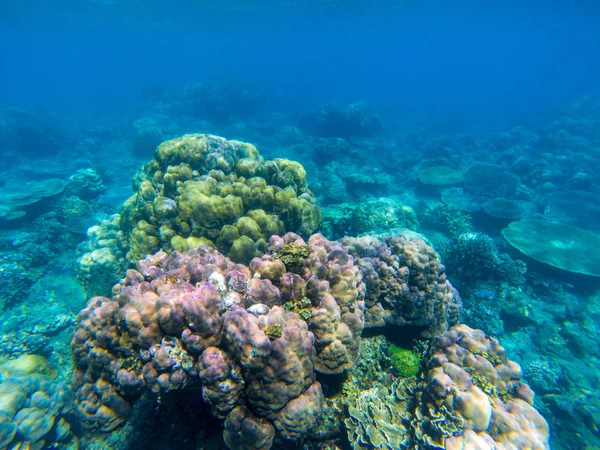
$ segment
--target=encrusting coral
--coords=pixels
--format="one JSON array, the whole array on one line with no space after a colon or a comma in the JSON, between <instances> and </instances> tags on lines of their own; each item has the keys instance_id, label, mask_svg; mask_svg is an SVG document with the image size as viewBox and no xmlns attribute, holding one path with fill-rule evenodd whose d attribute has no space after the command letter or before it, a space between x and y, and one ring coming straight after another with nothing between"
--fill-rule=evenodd
<instances>
[{"instance_id":1,"label":"encrusting coral","mask_svg":"<svg viewBox=\"0 0 600 450\"><path fill-rule=\"evenodd\" d=\"M117 260L117 264L132 263L160 250L170 252L174 250L185 251L201 245L209 245L228 255L233 261L246 263L267 251L269 238L275 234L281 235L290 230L307 237L321 224L321 211L314 196L307 186L306 172L299 163L284 158L265 162L254 145L210 135L193 134L163 142L156 150L155 157L140 170L134 180L134 195L124 203L116 222L122 235L117 245L104 235L90 237L90 242L82 246L80 260L82 278L87 281L90 272L104 272L89 266L95 264L103 266L105 260L92 257L93 253L109 247ZM120 247L127 250L124 256L119 255Z\"/></svg>"}]
</instances>

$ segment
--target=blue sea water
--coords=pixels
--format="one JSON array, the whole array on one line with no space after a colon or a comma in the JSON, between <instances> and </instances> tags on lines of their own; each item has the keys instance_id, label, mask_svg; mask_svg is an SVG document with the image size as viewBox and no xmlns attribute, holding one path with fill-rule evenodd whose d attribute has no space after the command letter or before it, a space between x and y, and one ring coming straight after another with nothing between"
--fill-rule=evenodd
<instances>
[{"instance_id":1,"label":"blue sea water","mask_svg":"<svg viewBox=\"0 0 600 450\"><path fill-rule=\"evenodd\" d=\"M460 321L498 339L536 394L533 405L550 425L550 449L600 448L599 334L600 306L600 177L600 5L592 1L345 1L148 1L90 0L82 1L0 1L0 272L0 448L212 448L227 448L220 437L223 421L177 394L160 403L146 394L126 424L107 434L86 430L68 392L74 370L70 342L78 324L76 315L97 292L107 296L131 265L132 241L118 237L127 225L106 224L140 185L139 167L151 160L159 143L189 133L208 133L255 144L265 159L290 158L304 165L308 185L322 209L323 221L315 230L332 240L348 235L398 233L405 228L421 234L437 252L452 285L461 293L463 309ZM293 443L276 439L273 448L394 448L361 442L341 422L333 433L307 432ZM111 246L113 269L82 276L82 257ZM409 331L393 328L363 334L402 341ZM325 389L326 408L349 408ZM344 382L316 376L324 387ZM55 408L46 407L39 397L52 398ZM81 392L74 389L76 405L81 406ZM9 395L16 390L22 393L19 402Z\"/></svg>"}]
</instances>

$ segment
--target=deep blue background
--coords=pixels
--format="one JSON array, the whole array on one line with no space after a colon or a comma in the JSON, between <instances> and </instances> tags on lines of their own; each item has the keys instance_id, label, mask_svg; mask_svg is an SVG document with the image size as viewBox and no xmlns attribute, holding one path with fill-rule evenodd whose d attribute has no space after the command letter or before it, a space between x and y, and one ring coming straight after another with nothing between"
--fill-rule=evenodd
<instances>
[{"instance_id":1,"label":"deep blue background","mask_svg":"<svg viewBox=\"0 0 600 450\"><path fill-rule=\"evenodd\" d=\"M365 100L377 106L383 113L406 124L432 125L448 123L477 124L495 129L538 120L554 112L582 93L599 91L600 57L600 8L581 4L514 6L496 3L486 8L450 5L364 9L357 7L342 11L331 8L308 12L295 9L206 12L202 7L158 5L144 8L135 5L111 3L53 2L52 11L46 6L22 8L0 5L0 106L40 106L64 116L95 118L101 116L119 117L133 113L143 87L155 84L171 86L202 80L229 79L246 81L272 96L275 108L288 111L309 111L323 102Z\"/></svg>"}]
</instances>

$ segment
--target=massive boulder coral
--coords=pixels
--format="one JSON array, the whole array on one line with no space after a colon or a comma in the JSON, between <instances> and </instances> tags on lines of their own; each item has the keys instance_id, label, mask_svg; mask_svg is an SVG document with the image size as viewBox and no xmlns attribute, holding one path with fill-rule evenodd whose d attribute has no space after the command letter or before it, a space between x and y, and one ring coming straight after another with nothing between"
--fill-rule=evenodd
<instances>
[{"instance_id":1,"label":"massive boulder coral","mask_svg":"<svg viewBox=\"0 0 600 450\"><path fill-rule=\"evenodd\" d=\"M289 310L296 311L308 321L310 329L315 334L317 355L316 366L319 371L325 373L339 373L353 365L360 354L360 338L364 325L363 311L365 286L362 280L362 275L346 247L335 241L329 241L319 234L313 235L306 245L300 237L290 232L282 238L275 237L271 238L271 254L263 257L261 262L284 261L286 270L295 267L289 256L305 246L308 254L299 268L300 275L290 273L280 279L281 298Z\"/></svg>"},{"instance_id":2,"label":"massive boulder coral","mask_svg":"<svg viewBox=\"0 0 600 450\"><path fill-rule=\"evenodd\" d=\"M78 279L88 295L92 296L108 294L110 286L118 279L127 268L126 252L126 244L124 234L120 228L120 216L116 214L87 230L87 239L78 248Z\"/></svg>"},{"instance_id":3,"label":"massive boulder coral","mask_svg":"<svg viewBox=\"0 0 600 450\"><path fill-rule=\"evenodd\" d=\"M343 422L351 447L356 450L379 449L391 450L402 449L519 449L544 450L549 448L548 426L542 417L531 405L533 394L523 380L518 365L507 359L499 342L479 331L460 324L432 340L429 350L422 354L419 373L414 377L394 379L386 375L385 367L392 365L383 355L390 342L382 336L364 339L364 351L356 365L350 370L343 390L327 398L323 414L313 431L331 435L330 444L338 444L343 439L331 425L335 425L340 410L347 404L347 416ZM372 371L376 365L382 365L375 374L368 376L365 370Z\"/></svg>"},{"instance_id":4,"label":"massive boulder coral","mask_svg":"<svg viewBox=\"0 0 600 450\"><path fill-rule=\"evenodd\" d=\"M70 425L72 406L71 392L68 386L56 381L56 372L50 368L46 359L38 355L24 355L0 364L0 448L5 449L30 448L41 449L59 446L66 449L77 448Z\"/></svg>"},{"instance_id":5,"label":"massive boulder coral","mask_svg":"<svg viewBox=\"0 0 600 450\"><path fill-rule=\"evenodd\" d=\"M548 449L549 429L545 420L532 406L534 394L523 380L520 366L507 358L503 347L494 339L486 335L480 330L474 330L465 325L458 325L434 339L428 354L426 373L420 383L420 391L417 397L417 405L412 423L415 440L421 448L440 448L453 449L476 448L513 448Z\"/></svg>"},{"instance_id":6,"label":"massive boulder coral","mask_svg":"<svg viewBox=\"0 0 600 450\"><path fill-rule=\"evenodd\" d=\"M248 263L254 256L260 256L267 250L269 237L291 231L308 236L321 224L321 211L314 196L307 186L306 172L299 163L285 159L265 161L253 145L212 135L191 134L164 142L156 149L154 159L145 165L134 179L134 194L123 205L118 222L126 251L125 260L132 263L162 249L167 252L175 250L185 251L200 245L209 245L226 254L234 261ZM80 260L82 265L92 259L86 254L103 249L101 236L84 246ZM94 271L86 266L81 270L85 272Z\"/></svg>"},{"instance_id":7,"label":"massive boulder coral","mask_svg":"<svg viewBox=\"0 0 600 450\"><path fill-rule=\"evenodd\" d=\"M235 263L211 247L203 246L184 252L158 253L139 261L136 270L128 270L122 282L114 286L112 299L95 296L78 316L78 325L71 344L75 365L76 410L86 428L110 431L131 416L133 403L145 392L161 395L201 385L203 396L217 418L225 418L225 440L233 448L268 448L273 439L298 440L314 424L323 407L323 395L320 384L315 381L315 371L338 373L352 366L359 357L364 308L362 276L344 246L318 235L312 236L307 243L293 232L282 237L274 236L270 239L269 253L245 266Z\"/></svg>"},{"instance_id":8,"label":"massive boulder coral","mask_svg":"<svg viewBox=\"0 0 600 450\"><path fill-rule=\"evenodd\" d=\"M364 322L365 298L385 291L386 278L371 280L367 277L386 273L405 284L403 288L429 307L386 310L367 300L367 306L391 314L401 312L396 325L421 324L424 334L440 331L421 362L419 373L392 385L378 385L350 404L348 421L342 421L357 440L354 448L413 446L420 448L466 448L471 445L502 445L513 448L547 449L548 431L546 423L532 406L533 393L521 379L520 367L507 359L503 348L493 338L462 325L446 330L457 302L434 307L435 302L459 301L443 274L443 267L422 240L404 237L368 239L370 250L362 246L362 257L353 258L348 247L315 234L306 242L295 233L270 238L269 252L246 266L236 263L207 245L184 252L160 252L139 261L136 270L128 270L125 279L113 288L113 298L94 297L80 314L72 345L75 368L75 410L86 428L110 431L131 416L134 404L145 392L161 397L171 392L201 388L202 396L215 417L224 420L224 440L229 449L269 449L274 443L296 441L306 437L324 413L331 414L315 372L336 373L349 369L372 367L374 355L360 355L361 333ZM371 271L377 254L388 259L378 272ZM438 321L431 321L432 310L443 315ZM365 240L352 241L355 247Z\"/></svg>"},{"instance_id":9,"label":"massive boulder coral","mask_svg":"<svg viewBox=\"0 0 600 450\"><path fill-rule=\"evenodd\" d=\"M445 270L433 248L425 243L423 239L413 235L397 235L378 238L370 236L357 238L345 237L341 242L348 247L349 253L354 256L362 274L366 286L365 305L365 327L378 327L388 325L418 327L422 329L419 334L422 338L431 338L446 331L448 327L458 321L461 308L461 300L458 293L446 278Z\"/></svg>"}]
</instances>

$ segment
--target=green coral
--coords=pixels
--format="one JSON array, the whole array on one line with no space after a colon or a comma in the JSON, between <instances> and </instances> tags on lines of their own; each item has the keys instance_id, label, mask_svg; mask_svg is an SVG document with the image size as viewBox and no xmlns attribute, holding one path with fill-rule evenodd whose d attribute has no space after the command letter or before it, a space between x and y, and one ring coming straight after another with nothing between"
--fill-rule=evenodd
<instances>
[{"instance_id":1,"label":"green coral","mask_svg":"<svg viewBox=\"0 0 600 450\"><path fill-rule=\"evenodd\" d=\"M280 338L282 335L282 328L280 323L277 323L272 326L264 328L264 332L266 335L270 340L274 340Z\"/></svg>"},{"instance_id":2,"label":"green coral","mask_svg":"<svg viewBox=\"0 0 600 450\"><path fill-rule=\"evenodd\" d=\"M121 228L128 242L129 252L126 257L131 263L160 249L168 252L178 248L186 248L185 242L198 242L202 237L237 262L248 263L253 257L262 255L272 234L281 235L290 230L308 236L321 224L321 211L312 192L308 189L305 169L298 163L282 159L265 162L253 145L209 135L198 134L185 136L161 143L155 154L155 158L143 167L134 180L134 189L138 192L124 204L121 214Z\"/></svg>"},{"instance_id":3,"label":"green coral","mask_svg":"<svg viewBox=\"0 0 600 450\"><path fill-rule=\"evenodd\" d=\"M283 235L290 230L305 237L310 235L321 225L321 211L313 194L308 188L305 169L299 163L283 159L266 162L252 144L204 134L190 134L164 142L156 150L154 158L140 169L133 182L135 194L124 203L115 223L119 229L113 231L119 239L119 253L102 232L86 245L82 260L93 261L88 255L103 248L111 248L119 266L126 266L160 250L170 253L174 250L184 251L201 243L213 246L236 262L248 264L253 257L263 255L268 249L268 241L272 235ZM82 267L81 271L94 271L89 267Z\"/></svg>"},{"instance_id":4,"label":"green coral","mask_svg":"<svg viewBox=\"0 0 600 450\"><path fill-rule=\"evenodd\" d=\"M274 251L273 254L273 261L278 259L283 262L288 272L290 272L302 275L304 270L304 261L309 257L308 245L297 245L294 243L288 243L281 248Z\"/></svg>"},{"instance_id":5,"label":"green coral","mask_svg":"<svg viewBox=\"0 0 600 450\"><path fill-rule=\"evenodd\" d=\"M448 234L451 238L456 238L462 234L472 231L472 220L470 215L453 206L447 205L439 202L428 211L429 219L433 226Z\"/></svg>"},{"instance_id":6,"label":"green coral","mask_svg":"<svg viewBox=\"0 0 600 450\"><path fill-rule=\"evenodd\" d=\"M248 264L255 256L259 256L256 245L252 239L247 236L241 236L234 241L229 252L229 257L234 261L243 263Z\"/></svg>"},{"instance_id":7,"label":"green coral","mask_svg":"<svg viewBox=\"0 0 600 450\"><path fill-rule=\"evenodd\" d=\"M297 300L290 301L284 304L284 308L287 312L291 312L295 313L303 320L307 322L311 319L312 315L312 305L311 300L304 296L301 300L295 301Z\"/></svg>"},{"instance_id":8,"label":"green coral","mask_svg":"<svg viewBox=\"0 0 600 450\"><path fill-rule=\"evenodd\" d=\"M391 361L395 373L402 378L408 378L416 375L419 370L421 361L418 355L410 350L404 349L391 344L388 350L388 355Z\"/></svg>"}]
</instances>

